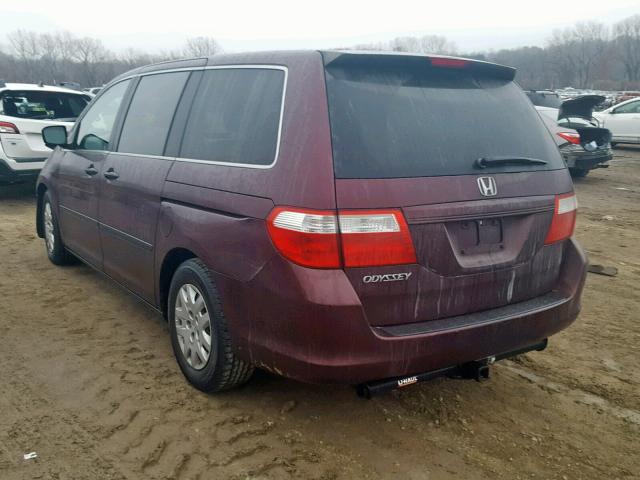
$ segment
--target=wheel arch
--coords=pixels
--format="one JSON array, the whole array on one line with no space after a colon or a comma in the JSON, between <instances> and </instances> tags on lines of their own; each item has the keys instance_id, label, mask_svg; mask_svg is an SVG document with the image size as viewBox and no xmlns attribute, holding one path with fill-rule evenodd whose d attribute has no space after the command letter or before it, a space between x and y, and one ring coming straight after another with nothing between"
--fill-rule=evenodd
<instances>
[{"instance_id":1,"label":"wheel arch","mask_svg":"<svg viewBox=\"0 0 640 480\"><path fill-rule=\"evenodd\" d=\"M42 222L43 208L43 199L44 195L48 189L44 183L40 183L37 185L36 192L37 201L36 208L36 231L39 238L44 238L44 231Z\"/></svg>"},{"instance_id":2,"label":"wheel arch","mask_svg":"<svg viewBox=\"0 0 640 480\"><path fill-rule=\"evenodd\" d=\"M163 260L161 265L158 283L159 301L161 311L165 319L168 319L168 314L167 310L168 304L168 296L172 278L176 270L183 262L192 258L198 258L197 254L186 248L177 247L167 252Z\"/></svg>"}]
</instances>

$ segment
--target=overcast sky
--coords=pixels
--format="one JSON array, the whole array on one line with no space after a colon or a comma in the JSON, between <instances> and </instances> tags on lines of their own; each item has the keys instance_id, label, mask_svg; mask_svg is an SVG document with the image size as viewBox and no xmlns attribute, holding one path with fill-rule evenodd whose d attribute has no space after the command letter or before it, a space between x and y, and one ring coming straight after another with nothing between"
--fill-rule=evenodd
<instances>
[{"instance_id":1,"label":"overcast sky","mask_svg":"<svg viewBox=\"0 0 640 480\"><path fill-rule=\"evenodd\" d=\"M640 0L584 0L578 1L540 0L527 2L488 0L462 1L415 1L389 0L385 2L334 0L308 2L283 0L259 1L231 0L224 2L208 0L157 1L115 0L100 1L76 0L23 0L0 3L0 44L6 44L6 33L20 28L39 31L67 30L79 36L87 35L99 38L110 48L117 51L130 47L151 51L178 49L188 36L214 36L226 51L278 49L345 47L355 44L390 40L396 36L434 34L444 35L456 43L461 51L496 49L528 45L543 45L552 30L585 20L598 20L610 24L640 11Z\"/></svg>"}]
</instances>

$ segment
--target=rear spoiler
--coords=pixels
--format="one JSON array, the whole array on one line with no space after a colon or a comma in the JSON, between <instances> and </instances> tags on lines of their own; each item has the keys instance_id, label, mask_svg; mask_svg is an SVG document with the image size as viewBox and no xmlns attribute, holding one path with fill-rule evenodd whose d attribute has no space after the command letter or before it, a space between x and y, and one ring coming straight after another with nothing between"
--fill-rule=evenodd
<instances>
[{"instance_id":1,"label":"rear spoiler","mask_svg":"<svg viewBox=\"0 0 640 480\"><path fill-rule=\"evenodd\" d=\"M369 67L378 65L382 67L433 68L446 68L463 70L508 81L512 81L515 77L516 69L508 66L466 58L448 56L412 54L401 52L355 51L321 51L325 67L350 67L365 66Z\"/></svg>"}]
</instances>

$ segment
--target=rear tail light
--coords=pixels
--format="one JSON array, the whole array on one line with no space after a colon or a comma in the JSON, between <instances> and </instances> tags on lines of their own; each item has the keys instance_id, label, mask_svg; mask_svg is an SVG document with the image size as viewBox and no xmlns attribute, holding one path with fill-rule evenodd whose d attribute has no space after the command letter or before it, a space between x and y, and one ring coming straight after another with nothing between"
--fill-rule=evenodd
<instances>
[{"instance_id":1,"label":"rear tail light","mask_svg":"<svg viewBox=\"0 0 640 480\"><path fill-rule=\"evenodd\" d=\"M560 132L556 134L568 142L574 144L580 144L580 135L576 133L568 132Z\"/></svg>"},{"instance_id":2,"label":"rear tail light","mask_svg":"<svg viewBox=\"0 0 640 480\"><path fill-rule=\"evenodd\" d=\"M15 124L8 122L4 122L0 121L0 133L4 133L19 134L19 130Z\"/></svg>"},{"instance_id":3,"label":"rear tail light","mask_svg":"<svg viewBox=\"0 0 640 480\"><path fill-rule=\"evenodd\" d=\"M547 236L545 240L545 244L550 244L567 239L572 236L576 222L577 208L577 199L574 193L559 195L555 197L554 215Z\"/></svg>"},{"instance_id":4,"label":"rear tail light","mask_svg":"<svg viewBox=\"0 0 640 480\"><path fill-rule=\"evenodd\" d=\"M346 267L356 267L390 265L416 263L415 251L408 227L403 214L398 210L378 210L374 211L339 211L339 223L344 263Z\"/></svg>"},{"instance_id":5,"label":"rear tail light","mask_svg":"<svg viewBox=\"0 0 640 480\"><path fill-rule=\"evenodd\" d=\"M268 231L274 244L283 256L300 265L317 268L340 268L340 256L339 252L336 217L334 211L316 211L284 208L278 207L272 211L267 220Z\"/></svg>"},{"instance_id":6,"label":"rear tail light","mask_svg":"<svg viewBox=\"0 0 640 480\"><path fill-rule=\"evenodd\" d=\"M342 261L346 267L381 266L412 263L416 262L415 252L407 224L400 210L341 210L337 215L331 211L320 211L283 207L276 207L267 219L268 230L273 243L283 256L294 262L304 266L316 268L341 268Z\"/></svg>"}]
</instances>

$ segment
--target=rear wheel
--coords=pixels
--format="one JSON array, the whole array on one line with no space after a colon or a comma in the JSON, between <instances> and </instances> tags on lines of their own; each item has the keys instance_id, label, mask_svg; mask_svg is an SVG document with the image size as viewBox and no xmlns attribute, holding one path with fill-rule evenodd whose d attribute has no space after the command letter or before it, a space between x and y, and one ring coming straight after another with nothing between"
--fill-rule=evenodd
<instances>
[{"instance_id":1,"label":"rear wheel","mask_svg":"<svg viewBox=\"0 0 640 480\"><path fill-rule=\"evenodd\" d=\"M179 266L173 277L169 291L168 316L173 350L181 370L189 382L198 389L207 392L215 392L230 389L246 382L253 374L253 366L236 357L233 352L227 322L222 309L220 298L210 273L206 266L199 259L189 259Z\"/></svg>"},{"instance_id":2,"label":"rear wheel","mask_svg":"<svg viewBox=\"0 0 640 480\"><path fill-rule=\"evenodd\" d=\"M578 169L570 168L570 173L572 177L577 178L583 178L587 176L589 172L589 170L583 169Z\"/></svg>"},{"instance_id":3,"label":"rear wheel","mask_svg":"<svg viewBox=\"0 0 640 480\"><path fill-rule=\"evenodd\" d=\"M51 262L57 265L67 265L73 263L75 259L65 248L60 235L58 219L53 207L49 193L45 192L43 196L42 213L42 224L47 255Z\"/></svg>"}]
</instances>

